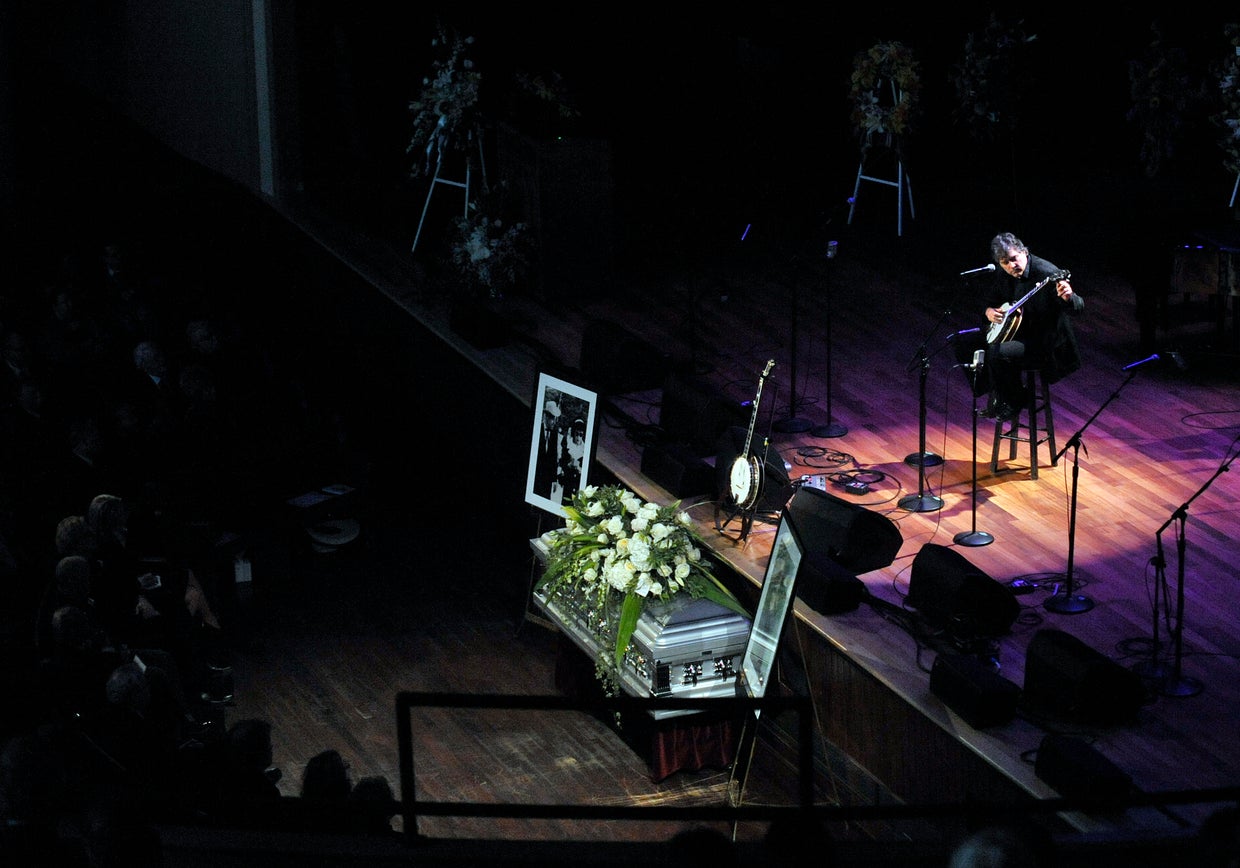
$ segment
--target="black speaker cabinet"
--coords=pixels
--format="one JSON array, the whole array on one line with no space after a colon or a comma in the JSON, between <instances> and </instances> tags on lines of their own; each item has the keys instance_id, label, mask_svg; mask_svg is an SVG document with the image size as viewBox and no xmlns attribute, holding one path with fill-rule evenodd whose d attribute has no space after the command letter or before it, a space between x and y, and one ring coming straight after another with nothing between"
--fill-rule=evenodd
<instances>
[{"instance_id":1,"label":"black speaker cabinet","mask_svg":"<svg viewBox=\"0 0 1240 868\"><path fill-rule=\"evenodd\" d=\"M1023 693L1024 703L1033 711L1076 722L1118 726L1133 719L1146 699L1145 687L1139 675L1115 662L1068 633L1053 629L1042 629L1035 634L1027 647Z\"/></svg>"},{"instance_id":2,"label":"black speaker cabinet","mask_svg":"<svg viewBox=\"0 0 1240 868\"><path fill-rule=\"evenodd\" d=\"M671 367L669 356L621 326L608 321L595 321L587 325L583 333L579 367L593 389L604 395L614 395L654 389L661 387Z\"/></svg>"},{"instance_id":3,"label":"black speaker cabinet","mask_svg":"<svg viewBox=\"0 0 1240 868\"><path fill-rule=\"evenodd\" d=\"M646 446L642 452L641 473L678 498L684 498L700 495L709 495L714 491L715 479L715 469L695 454L692 448L686 445L673 443L653 443Z\"/></svg>"},{"instance_id":4,"label":"black speaker cabinet","mask_svg":"<svg viewBox=\"0 0 1240 868\"><path fill-rule=\"evenodd\" d=\"M1014 718L1020 695L1019 686L995 672L975 655L951 654L938 654L931 671L930 684L931 692L973 727L979 729L1007 723Z\"/></svg>"},{"instance_id":5,"label":"black speaker cabinet","mask_svg":"<svg viewBox=\"0 0 1240 868\"><path fill-rule=\"evenodd\" d=\"M1050 733L1043 738L1036 755L1035 770L1037 777L1059 792L1065 799L1117 799L1129 794L1132 786L1131 776L1122 770L1080 738L1064 734Z\"/></svg>"},{"instance_id":6,"label":"black speaker cabinet","mask_svg":"<svg viewBox=\"0 0 1240 868\"><path fill-rule=\"evenodd\" d=\"M788 507L790 519L811 551L828 557L854 574L860 574L891 565L904 540L897 526L888 518L813 487L803 486L797 490Z\"/></svg>"},{"instance_id":7,"label":"black speaker cabinet","mask_svg":"<svg viewBox=\"0 0 1240 868\"><path fill-rule=\"evenodd\" d=\"M930 625L964 638L992 638L1008 633L1019 612L1019 604L1012 593L951 548L927 542L919 551L912 564L906 604L919 612Z\"/></svg>"},{"instance_id":8,"label":"black speaker cabinet","mask_svg":"<svg viewBox=\"0 0 1240 868\"><path fill-rule=\"evenodd\" d=\"M660 426L663 430L663 442L687 445L698 456L703 457L713 455L720 438L730 427L747 428L751 414L736 401L732 401L706 383L672 372L665 381L660 411Z\"/></svg>"},{"instance_id":9,"label":"black speaker cabinet","mask_svg":"<svg viewBox=\"0 0 1240 868\"><path fill-rule=\"evenodd\" d=\"M765 456L762 487L755 509L764 512L778 512L784 509L793 493L793 488L787 470L779 453L774 447L770 447ZM716 495L721 503L728 501L730 486L730 472L734 461L744 450L748 429L740 427L731 427L721 435L717 443L715 468L716 484ZM756 454L762 445L759 437L756 444L751 444L751 454Z\"/></svg>"}]
</instances>

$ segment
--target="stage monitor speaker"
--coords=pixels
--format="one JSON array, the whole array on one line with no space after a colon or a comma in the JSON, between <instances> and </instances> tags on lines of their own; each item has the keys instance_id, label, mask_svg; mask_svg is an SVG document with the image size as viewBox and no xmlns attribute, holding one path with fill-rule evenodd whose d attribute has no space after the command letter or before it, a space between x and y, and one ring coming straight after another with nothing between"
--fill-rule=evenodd
<instances>
[{"instance_id":1,"label":"stage monitor speaker","mask_svg":"<svg viewBox=\"0 0 1240 868\"><path fill-rule=\"evenodd\" d=\"M1041 629L1030 641L1026 654L1023 694L1025 704L1032 711L1075 722L1105 725L1117 725L1131 721L1147 698L1145 686L1140 676L1087 645L1075 636L1056 629Z\"/></svg>"},{"instance_id":2,"label":"stage monitor speaker","mask_svg":"<svg viewBox=\"0 0 1240 868\"><path fill-rule=\"evenodd\" d=\"M867 593L864 583L853 573L825 555L810 548L806 553L799 567L796 584L796 595L805 604L821 614L827 615L844 613L857 609Z\"/></svg>"},{"instance_id":3,"label":"stage monitor speaker","mask_svg":"<svg viewBox=\"0 0 1240 868\"><path fill-rule=\"evenodd\" d=\"M613 322L598 320L587 325L583 332L579 368L591 387L603 395L615 395L660 388L670 369L670 356Z\"/></svg>"},{"instance_id":4,"label":"stage monitor speaker","mask_svg":"<svg viewBox=\"0 0 1240 868\"><path fill-rule=\"evenodd\" d=\"M678 499L701 495L709 495L713 492L715 483L715 469L695 454L689 446L681 444L671 444L651 443L643 449L641 463L641 473L664 488Z\"/></svg>"},{"instance_id":5,"label":"stage monitor speaker","mask_svg":"<svg viewBox=\"0 0 1240 868\"><path fill-rule=\"evenodd\" d=\"M751 414L737 402L730 400L707 384L673 372L665 380L660 411L660 426L663 430L663 438L666 443L687 445L696 455L703 457L712 455L722 435L731 427L747 427Z\"/></svg>"},{"instance_id":6,"label":"stage monitor speaker","mask_svg":"<svg viewBox=\"0 0 1240 868\"><path fill-rule=\"evenodd\" d=\"M857 575L888 566L893 562L903 542L899 528L887 517L813 487L800 486L787 509L792 522L810 550L827 557Z\"/></svg>"},{"instance_id":7,"label":"stage monitor speaker","mask_svg":"<svg viewBox=\"0 0 1240 868\"><path fill-rule=\"evenodd\" d=\"M1049 733L1043 739L1036 754L1035 769L1036 776L1068 799L1114 800L1130 795L1132 787L1132 778L1081 738L1065 734Z\"/></svg>"},{"instance_id":8,"label":"stage monitor speaker","mask_svg":"<svg viewBox=\"0 0 1240 868\"><path fill-rule=\"evenodd\" d=\"M763 463L763 478L761 491L754 509L763 512L779 512L784 509L793 493L793 487L779 451L770 446ZM744 450L748 429L741 427L731 427L720 436L717 444L715 469L716 495L720 503L729 502L730 472L734 461ZM757 454L761 448L761 442L756 447L751 443L751 453Z\"/></svg>"},{"instance_id":9,"label":"stage monitor speaker","mask_svg":"<svg viewBox=\"0 0 1240 868\"><path fill-rule=\"evenodd\" d=\"M1007 723L1015 717L1021 689L1013 682L1001 676L975 655L941 653L936 658L931 671L930 691L973 727L979 729Z\"/></svg>"},{"instance_id":10,"label":"stage monitor speaker","mask_svg":"<svg viewBox=\"0 0 1240 868\"><path fill-rule=\"evenodd\" d=\"M918 552L911 567L909 588L905 603L919 612L932 627L946 630L961 639L992 638L1007 634L1019 613L1019 604L1010 590L995 581L952 548L927 542Z\"/></svg>"}]
</instances>

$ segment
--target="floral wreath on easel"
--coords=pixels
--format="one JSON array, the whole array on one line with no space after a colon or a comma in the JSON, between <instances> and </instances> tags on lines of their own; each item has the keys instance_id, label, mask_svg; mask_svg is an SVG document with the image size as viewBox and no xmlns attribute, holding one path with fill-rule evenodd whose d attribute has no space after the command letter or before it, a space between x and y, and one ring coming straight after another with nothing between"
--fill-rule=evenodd
<instances>
[{"instance_id":1,"label":"floral wreath on easel","mask_svg":"<svg viewBox=\"0 0 1240 868\"><path fill-rule=\"evenodd\" d=\"M862 140L863 150L869 147L875 134L885 135L887 145L909 132L916 115L921 87L920 66L910 49L899 41L879 42L867 50L856 53L850 83L849 99L852 105L851 120Z\"/></svg>"}]
</instances>

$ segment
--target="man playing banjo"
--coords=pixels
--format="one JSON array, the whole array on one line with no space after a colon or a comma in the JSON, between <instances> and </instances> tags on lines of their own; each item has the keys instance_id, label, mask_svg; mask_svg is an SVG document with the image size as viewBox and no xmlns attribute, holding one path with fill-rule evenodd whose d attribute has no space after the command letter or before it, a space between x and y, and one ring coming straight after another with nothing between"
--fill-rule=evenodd
<instances>
[{"instance_id":1,"label":"man playing banjo","mask_svg":"<svg viewBox=\"0 0 1240 868\"><path fill-rule=\"evenodd\" d=\"M990 399L982 416L1007 420L1014 418L1023 402L1022 368L1041 368L1046 383L1053 383L1082 367L1079 350L1071 319L1084 309L1084 301L1073 289L1068 279L1070 273L1031 253L1025 244L1010 232L995 235L990 244L992 259L1001 269L989 290L989 306L984 310L988 326L986 337L986 359L990 382Z\"/></svg>"}]
</instances>

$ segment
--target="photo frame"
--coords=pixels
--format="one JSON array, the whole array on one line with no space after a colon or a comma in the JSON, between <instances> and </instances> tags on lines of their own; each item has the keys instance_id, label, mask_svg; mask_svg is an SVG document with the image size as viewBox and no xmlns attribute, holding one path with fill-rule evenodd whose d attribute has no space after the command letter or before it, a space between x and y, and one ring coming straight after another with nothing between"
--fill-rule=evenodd
<instances>
[{"instance_id":1,"label":"photo frame","mask_svg":"<svg viewBox=\"0 0 1240 868\"><path fill-rule=\"evenodd\" d=\"M565 517L563 503L588 483L597 445L596 423L599 397L597 393L543 372L538 377L533 403L534 413L525 495L526 502L558 517Z\"/></svg>"},{"instance_id":2,"label":"photo frame","mask_svg":"<svg viewBox=\"0 0 1240 868\"><path fill-rule=\"evenodd\" d=\"M781 639L790 616L796 596L796 581L805 552L802 541L786 516L782 516L774 539L748 641L742 660L740 682L749 698L763 698L773 674ZM755 708L755 718L760 713Z\"/></svg>"}]
</instances>

